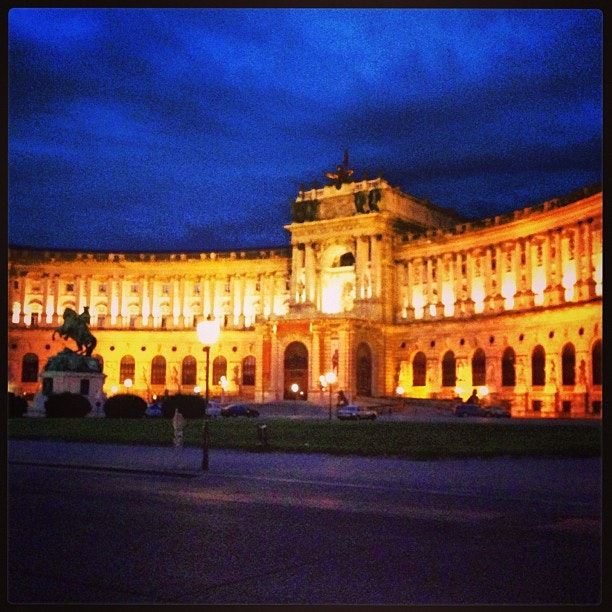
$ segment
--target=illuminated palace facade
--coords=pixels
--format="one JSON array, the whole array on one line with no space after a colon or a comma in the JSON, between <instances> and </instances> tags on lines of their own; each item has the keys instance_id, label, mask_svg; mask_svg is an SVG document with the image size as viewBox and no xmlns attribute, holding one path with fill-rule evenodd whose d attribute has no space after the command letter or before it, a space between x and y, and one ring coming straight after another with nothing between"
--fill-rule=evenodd
<instances>
[{"instance_id":1,"label":"illuminated palace facade","mask_svg":"<svg viewBox=\"0 0 612 612\"><path fill-rule=\"evenodd\" d=\"M125 380L133 381L131 391L148 400L165 393L192 393L205 388L205 351L196 334L197 321L213 316L222 328L220 338L210 349L210 394L267 401L296 397L326 404L328 395L322 389L321 376L332 370L338 378L332 390L342 389L353 399L392 397L466 399L474 387L491 402L508 402L514 416L602 416L602 193L599 185L500 216L472 221L403 192L379 177L373 180L345 181L301 191L292 205L291 243L287 248L207 252L81 252L9 247L8 390L31 397L40 387L41 373L49 357L75 344L52 335L66 308L91 311L90 329L98 340L94 353L103 363L106 395L125 391Z\"/></svg>"}]
</instances>

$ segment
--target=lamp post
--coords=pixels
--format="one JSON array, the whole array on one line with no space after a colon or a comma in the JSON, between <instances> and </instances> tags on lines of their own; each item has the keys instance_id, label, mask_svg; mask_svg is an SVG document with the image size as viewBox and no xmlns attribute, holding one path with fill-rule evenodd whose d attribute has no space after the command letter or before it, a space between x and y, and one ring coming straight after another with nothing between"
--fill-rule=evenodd
<instances>
[{"instance_id":1,"label":"lamp post","mask_svg":"<svg viewBox=\"0 0 612 612\"><path fill-rule=\"evenodd\" d=\"M329 391L329 421L333 417L331 416L332 410L332 385L337 382L337 377L334 371L330 371L325 374L325 380L327 384Z\"/></svg>"},{"instance_id":2,"label":"lamp post","mask_svg":"<svg viewBox=\"0 0 612 612\"><path fill-rule=\"evenodd\" d=\"M206 369L205 388L206 408L208 407L209 395L209 386L210 348L218 339L220 335L220 328L218 322L209 315L207 319L198 323L197 328L197 333L199 341L203 344L203 349L206 354Z\"/></svg>"},{"instance_id":3,"label":"lamp post","mask_svg":"<svg viewBox=\"0 0 612 612\"><path fill-rule=\"evenodd\" d=\"M124 385L126 388L128 395L129 393L133 383L132 379L128 378L127 377L124 381Z\"/></svg>"},{"instance_id":4,"label":"lamp post","mask_svg":"<svg viewBox=\"0 0 612 612\"><path fill-rule=\"evenodd\" d=\"M199 340L203 345L203 349L206 354L205 406L206 411L208 407L209 397L209 371L210 349L211 345L218 341L220 334L220 328L218 322L209 315L206 320L200 322L197 326L197 335ZM208 427L208 421L205 420L203 428L203 443L202 470L208 471L210 438Z\"/></svg>"}]
</instances>

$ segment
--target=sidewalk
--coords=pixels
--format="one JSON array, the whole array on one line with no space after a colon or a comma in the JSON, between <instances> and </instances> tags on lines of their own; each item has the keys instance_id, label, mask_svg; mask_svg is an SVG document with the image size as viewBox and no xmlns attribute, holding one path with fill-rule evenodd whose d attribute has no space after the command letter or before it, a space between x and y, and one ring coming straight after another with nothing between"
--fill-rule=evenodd
<instances>
[{"instance_id":1,"label":"sidewalk","mask_svg":"<svg viewBox=\"0 0 612 612\"><path fill-rule=\"evenodd\" d=\"M386 457L363 457L271 452L248 452L225 449L211 449L209 455L209 470L202 470L203 449L192 447L180 448L138 445L120 445L28 440L8 440L8 460L10 464L29 464L68 467L90 470L113 470L130 473L142 473L192 479L199 477L206 481L206 476L230 478L252 478L263 481L298 481L347 486L402 487L406 490L452 492L464 494L489 494L492 490L504 495L526 499L529 495L550 500L571 498L588 499L597 505L601 503L602 458L579 459L546 457L535 458L444 459L423 461Z\"/></svg>"},{"instance_id":2,"label":"sidewalk","mask_svg":"<svg viewBox=\"0 0 612 612\"><path fill-rule=\"evenodd\" d=\"M191 447L180 448L138 445L121 445L52 441L18 440L8 440L8 459L10 463L15 463L111 470L192 477L202 473L203 450Z\"/></svg>"}]
</instances>

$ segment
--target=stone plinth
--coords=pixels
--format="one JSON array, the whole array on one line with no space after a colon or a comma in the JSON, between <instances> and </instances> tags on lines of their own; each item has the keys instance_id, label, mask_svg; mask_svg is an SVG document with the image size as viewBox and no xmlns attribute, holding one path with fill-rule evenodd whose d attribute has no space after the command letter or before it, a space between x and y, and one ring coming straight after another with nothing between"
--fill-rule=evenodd
<instances>
[{"instance_id":1,"label":"stone plinth","mask_svg":"<svg viewBox=\"0 0 612 612\"><path fill-rule=\"evenodd\" d=\"M103 410L106 397L103 391L104 382L106 375L102 373L99 359L78 354L68 349L64 349L61 353L49 359L44 369L39 375L41 382L42 390L35 394L32 406L28 412L28 416L45 416L45 401L50 394L57 394L66 392L83 395L87 398L92 408L87 416L104 416Z\"/></svg>"}]
</instances>

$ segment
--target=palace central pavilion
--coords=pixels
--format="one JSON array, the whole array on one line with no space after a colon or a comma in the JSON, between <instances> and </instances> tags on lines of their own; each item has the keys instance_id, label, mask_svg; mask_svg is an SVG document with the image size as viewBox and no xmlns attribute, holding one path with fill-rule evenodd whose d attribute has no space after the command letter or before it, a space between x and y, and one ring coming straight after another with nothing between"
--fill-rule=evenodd
<instances>
[{"instance_id":1,"label":"palace central pavilion","mask_svg":"<svg viewBox=\"0 0 612 612\"><path fill-rule=\"evenodd\" d=\"M31 397L41 389L41 374L48 359L74 342L51 336L67 307L81 313L87 306L91 317L89 326L98 341L93 354L103 365L105 395L125 391L126 379L132 382L131 391L148 400L167 393L196 393L204 387L206 349L197 339L196 324L212 316L222 329L219 340L210 347L210 394L264 401L292 398L324 401L321 376L335 372L334 389L342 389L352 399L404 397L466 400L474 388L490 402L510 405L514 416L602 416L602 193L600 184L533 206L490 218L469 222L455 213L400 191L381 178L357 181L339 172L331 185L300 191L292 205L289 247L221 252L85 252L9 247L9 292L8 367L9 391Z\"/></svg>"}]
</instances>

